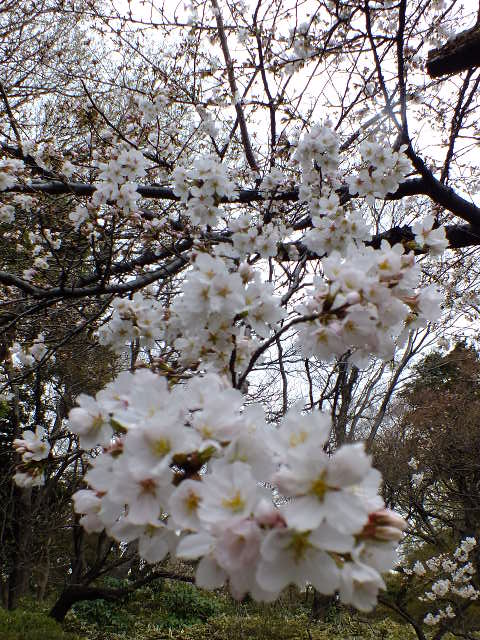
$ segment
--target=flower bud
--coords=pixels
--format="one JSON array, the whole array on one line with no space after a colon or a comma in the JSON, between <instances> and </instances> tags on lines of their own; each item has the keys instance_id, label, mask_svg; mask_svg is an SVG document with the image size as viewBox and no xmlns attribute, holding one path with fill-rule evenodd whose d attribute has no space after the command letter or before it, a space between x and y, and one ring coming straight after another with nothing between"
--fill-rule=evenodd
<instances>
[{"instance_id":1,"label":"flower bud","mask_svg":"<svg viewBox=\"0 0 480 640\"><path fill-rule=\"evenodd\" d=\"M277 508L269 501L262 499L259 503L254 514L256 521L259 526L276 527L285 527L286 525L283 515L278 508Z\"/></svg>"},{"instance_id":2,"label":"flower bud","mask_svg":"<svg viewBox=\"0 0 480 640\"><path fill-rule=\"evenodd\" d=\"M361 538L368 538L383 541L389 541L396 542L400 540L403 532L408 526L405 520L400 516L394 512L387 509L383 509L376 512L369 514L369 518L360 535Z\"/></svg>"},{"instance_id":3,"label":"flower bud","mask_svg":"<svg viewBox=\"0 0 480 640\"><path fill-rule=\"evenodd\" d=\"M374 522L375 524L393 527L403 531L408 527L407 523L403 518L393 511L387 509L383 509L369 515L369 520Z\"/></svg>"},{"instance_id":4,"label":"flower bud","mask_svg":"<svg viewBox=\"0 0 480 640\"><path fill-rule=\"evenodd\" d=\"M254 275L254 271L252 267L246 262L242 262L239 267L239 268L238 272L241 277L244 284L245 284L252 280Z\"/></svg>"},{"instance_id":5,"label":"flower bud","mask_svg":"<svg viewBox=\"0 0 480 640\"><path fill-rule=\"evenodd\" d=\"M400 530L395 527L380 526L375 528L374 532L374 536L377 540L397 542L401 539L403 534L401 530Z\"/></svg>"}]
</instances>

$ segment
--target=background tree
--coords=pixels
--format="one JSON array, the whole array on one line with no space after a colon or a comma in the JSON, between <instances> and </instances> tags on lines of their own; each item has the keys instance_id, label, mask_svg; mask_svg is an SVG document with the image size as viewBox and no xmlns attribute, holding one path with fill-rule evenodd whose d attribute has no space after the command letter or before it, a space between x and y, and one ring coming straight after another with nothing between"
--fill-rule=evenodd
<instances>
[{"instance_id":1,"label":"background tree","mask_svg":"<svg viewBox=\"0 0 480 640\"><path fill-rule=\"evenodd\" d=\"M479 426L480 390L479 385L480 361L475 347L458 343L449 353L433 352L415 366L415 375L397 399L391 410L390 418L375 443L375 459L384 476L384 493L387 504L405 514L409 523L405 553L410 569L416 560L424 561L443 553L450 557L465 538L479 539L480 505L478 501L480 430ZM428 599L422 606L417 599L429 591L425 567L415 574L407 574L403 568L399 570L403 578L402 589L392 591L391 605L393 609L413 618L421 631L426 612L434 606ZM441 638L449 631L470 633L478 629L479 622L476 599L461 600L448 593L447 597L455 608L456 616L444 620L435 631L434 638ZM479 551L475 546L469 558L474 568L472 584L478 590Z\"/></svg>"}]
</instances>

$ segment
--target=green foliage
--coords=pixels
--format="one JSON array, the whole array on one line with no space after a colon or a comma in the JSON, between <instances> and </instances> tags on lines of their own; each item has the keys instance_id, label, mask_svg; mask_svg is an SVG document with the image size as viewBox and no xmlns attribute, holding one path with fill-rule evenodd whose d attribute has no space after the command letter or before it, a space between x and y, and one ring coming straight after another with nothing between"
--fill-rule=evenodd
<instances>
[{"instance_id":1,"label":"green foliage","mask_svg":"<svg viewBox=\"0 0 480 640\"><path fill-rule=\"evenodd\" d=\"M192 626L180 633L172 636L162 635L152 636L155 640L169 637L175 640L332 640L414 640L415 635L402 625L397 624L390 621L374 622L362 622L349 620L338 624L323 623L309 624L307 616L283 617L276 617L255 615L246 617L228 616L212 618L205 624Z\"/></svg>"},{"instance_id":2,"label":"green foliage","mask_svg":"<svg viewBox=\"0 0 480 640\"><path fill-rule=\"evenodd\" d=\"M162 592L158 602L163 616L159 617L158 623L160 626L172 628L204 622L214 615L219 614L222 610L222 603L211 594L203 591L191 585L183 583L178 583L168 587Z\"/></svg>"},{"instance_id":3,"label":"green foliage","mask_svg":"<svg viewBox=\"0 0 480 640\"><path fill-rule=\"evenodd\" d=\"M301 594L270 605L251 602L234 603L226 594L205 592L188 584L161 581L138 591L123 602L111 603L102 600L78 603L66 622L65 628L74 633L69 633L45 614L22 610L8 612L0 609L0 640L416 640L415 634L407 627L391 619L350 613L343 608L335 608L325 621L313 623L309 620L309 613L300 599ZM119 586L121 581L109 580L109 586Z\"/></svg>"},{"instance_id":4,"label":"green foliage","mask_svg":"<svg viewBox=\"0 0 480 640\"><path fill-rule=\"evenodd\" d=\"M0 636L1 640L80 640L78 636L66 633L58 623L44 613L35 612L19 609L12 611L8 611L0 608Z\"/></svg>"},{"instance_id":5,"label":"green foliage","mask_svg":"<svg viewBox=\"0 0 480 640\"><path fill-rule=\"evenodd\" d=\"M416 374L414 380L407 384L402 395L408 398L424 389L437 391L453 389L460 384L465 383L465 377L469 382L469 387L478 382L477 377L468 375L478 366L479 355L473 346L467 346L465 342L458 342L452 350L446 354L437 351L429 354L419 363L414 367Z\"/></svg>"},{"instance_id":6,"label":"green foliage","mask_svg":"<svg viewBox=\"0 0 480 640\"><path fill-rule=\"evenodd\" d=\"M116 603L114 603L101 599L90 601L83 601L76 604L73 610L74 614L79 620L87 625L94 625L106 632L123 633L128 631L134 625L134 617L128 610Z\"/></svg>"},{"instance_id":7,"label":"green foliage","mask_svg":"<svg viewBox=\"0 0 480 640\"><path fill-rule=\"evenodd\" d=\"M356 619L347 615L333 623L310 623L307 615L285 616L263 614L245 615L222 615L209 618L206 622L181 627L169 628L158 626L151 621L143 624L139 621L127 634L118 634L95 628L84 627L88 640L416 640L415 634L405 626L387 619L381 621Z\"/></svg>"},{"instance_id":8,"label":"green foliage","mask_svg":"<svg viewBox=\"0 0 480 640\"><path fill-rule=\"evenodd\" d=\"M232 607L230 600L222 596L200 590L192 585L179 582L166 583L159 581L158 583L137 591L127 598L119 602L112 602L104 600L84 601L76 604L68 618L69 628L86 633L89 640L100 640L114 638L154 638L150 634L165 630L178 629L205 622L212 616L221 614ZM109 579L108 587L119 587L123 585L121 581Z\"/></svg>"},{"instance_id":9,"label":"green foliage","mask_svg":"<svg viewBox=\"0 0 480 640\"><path fill-rule=\"evenodd\" d=\"M8 403L4 400L3 400L1 401L0 402L0 419L5 418L7 418L10 413L10 407Z\"/></svg>"},{"instance_id":10,"label":"green foliage","mask_svg":"<svg viewBox=\"0 0 480 640\"><path fill-rule=\"evenodd\" d=\"M263 604L247 599L240 603L233 601L226 593L204 591L186 583L161 580L137 591L127 599L117 603L101 601L78 603L67 621L67 627L88 640L417 640L413 630L388 616L383 610L381 616L364 616L348 612L344 607L332 606L322 622L311 622L310 617L311 604L307 594L291 590L273 604ZM109 581L109 586L120 586L124 583Z\"/></svg>"}]
</instances>

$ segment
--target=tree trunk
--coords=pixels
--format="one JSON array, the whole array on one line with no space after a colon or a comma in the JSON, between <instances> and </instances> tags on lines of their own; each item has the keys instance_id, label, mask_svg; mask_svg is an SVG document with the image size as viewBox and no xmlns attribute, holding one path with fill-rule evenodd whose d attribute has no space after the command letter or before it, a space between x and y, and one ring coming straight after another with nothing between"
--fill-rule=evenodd
<instances>
[{"instance_id":1,"label":"tree trunk","mask_svg":"<svg viewBox=\"0 0 480 640\"><path fill-rule=\"evenodd\" d=\"M170 579L190 583L194 583L194 577L176 574L169 571L157 571L123 588L115 589L99 587L95 587L79 584L72 584L65 586L60 596L50 611L49 616L53 618L58 622L62 622L70 609L77 602L88 600L102 599L114 602L126 597L138 588L157 580L162 579Z\"/></svg>"},{"instance_id":2,"label":"tree trunk","mask_svg":"<svg viewBox=\"0 0 480 640\"><path fill-rule=\"evenodd\" d=\"M49 552L50 540L47 540L43 553L44 554L43 561L39 564L37 576L37 598L40 602L43 601L46 593L48 582L50 570L50 554Z\"/></svg>"},{"instance_id":3,"label":"tree trunk","mask_svg":"<svg viewBox=\"0 0 480 640\"><path fill-rule=\"evenodd\" d=\"M68 585L63 591L50 611L49 616L59 622L63 621L68 612L75 603L86 600L105 599L111 599L104 590L81 585Z\"/></svg>"},{"instance_id":4,"label":"tree trunk","mask_svg":"<svg viewBox=\"0 0 480 640\"><path fill-rule=\"evenodd\" d=\"M13 529L16 543L13 553L13 567L8 579L8 609L13 609L17 607L19 599L28 593L31 574L31 489L21 489L15 486L14 493L14 498L15 508Z\"/></svg>"},{"instance_id":5,"label":"tree trunk","mask_svg":"<svg viewBox=\"0 0 480 640\"><path fill-rule=\"evenodd\" d=\"M327 616L333 605L334 606L336 601L335 596L326 596L322 594L313 588L313 597L310 617L312 621L317 621L319 620L326 621Z\"/></svg>"},{"instance_id":6,"label":"tree trunk","mask_svg":"<svg viewBox=\"0 0 480 640\"><path fill-rule=\"evenodd\" d=\"M113 568L110 573L111 576L120 579L128 579L126 578L136 579L140 566L140 558L138 554L138 540L133 541L128 543L124 553L125 561L117 567Z\"/></svg>"},{"instance_id":7,"label":"tree trunk","mask_svg":"<svg viewBox=\"0 0 480 640\"><path fill-rule=\"evenodd\" d=\"M8 606L8 582L0 578L0 603L3 608L7 608Z\"/></svg>"}]
</instances>

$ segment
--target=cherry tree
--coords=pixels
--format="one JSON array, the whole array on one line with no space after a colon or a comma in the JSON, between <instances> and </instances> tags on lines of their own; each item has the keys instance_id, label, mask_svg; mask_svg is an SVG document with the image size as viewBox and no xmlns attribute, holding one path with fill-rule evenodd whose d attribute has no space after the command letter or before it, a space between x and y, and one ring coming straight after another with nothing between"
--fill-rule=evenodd
<instances>
[{"instance_id":1,"label":"cherry tree","mask_svg":"<svg viewBox=\"0 0 480 640\"><path fill-rule=\"evenodd\" d=\"M125 370L95 395L79 394L68 418L68 433L78 435L80 455L90 459L84 487L73 498L86 531L103 532L120 542L138 541L140 555L148 562L159 562L169 553L198 562L196 581L212 589L227 582L233 595L273 601L289 583L308 584L366 611L374 606L405 523L385 508L379 493L381 479L363 445L348 439L312 399L289 406L285 349L303 361L311 384L310 364L343 363L344 375L405 354L368 433L369 444L375 438L396 382L415 349L415 339L441 319L442 307L466 306L455 250L473 251L479 238L480 210L473 200L478 186L474 153L476 92L480 77L474 68L447 80L430 80L423 67L428 48L477 17L457 3L394 3L293 2L193 2L174 11L169 3L143 3L137 10L113 2L77 4L44 0L41 15L59 14L56 51L72 51L69 65L50 64L36 20L17 30L12 7L0 14L5 46L1 84L3 134L0 168L2 251L4 386L7 404L26 380L65 355L65 346L83 332L124 360ZM37 420L12 442L20 460L14 480L27 490L43 484L46 465L57 465L61 442ZM282 383L282 406L273 422L249 392L274 352ZM474 255L469 255L469 279L475 279ZM21 37L36 49L24 56ZM475 296L469 295L468 307L475 312Z\"/></svg>"}]
</instances>

